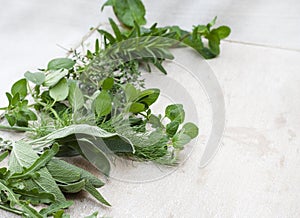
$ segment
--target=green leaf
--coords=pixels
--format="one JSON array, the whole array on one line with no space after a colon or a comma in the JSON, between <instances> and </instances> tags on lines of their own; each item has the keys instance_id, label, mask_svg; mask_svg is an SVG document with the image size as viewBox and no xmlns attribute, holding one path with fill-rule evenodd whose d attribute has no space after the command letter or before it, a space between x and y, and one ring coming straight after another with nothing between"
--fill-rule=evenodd
<instances>
[{"instance_id":1,"label":"green leaf","mask_svg":"<svg viewBox=\"0 0 300 218\"><path fill-rule=\"evenodd\" d=\"M46 78L44 83L43 84L44 86L49 87L55 86L58 82L68 74L68 70L58 70L54 71L50 71L46 74Z\"/></svg>"},{"instance_id":2,"label":"green leaf","mask_svg":"<svg viewBox=\"0 0 300 218\"><path fill-rule=\"evenodd\" d=\"M95 176L87 171L74 165L68 163L62 160L57 159L53 159L48 163L47 168L55 180L56 180L62 183L71 183L81 180L79 179L84 179L88 181L95 187L99 188L105 185L104 184L104 183Z\"/></svg>"},{"instance_id":3,"label":"green leaf","mask_svg":"<svg viewBox=\"0 0 300 218\"><path fill-rule=\"evenodd\" d=\"M98 216L98 212L95 212L89 216L84 217L86 218L97 218Z\"/></svg>"},{"instance_id":4,"label":"green leaf","mask_svg":"<svg viewBox=\"0 0 300 218\"><path fill-rule=\"evenodd\" d=\"M5 93L8 100L9 106L13 105L12 104L12 101L13 97L10 93L7 92Z\"/></svg>"},{"instance_id":5,"label":"green leaf","mask_svg":"<svg viewBox=\"0 0 300 218\"><path fill-rule=\"evenodd\" d=\"M20 98L22 99L26 97L27 95L27 81L26 79L22 79L13 84L12 89L11 87L11 92L14 97L17 94L19 94Z\"/></svg>"},{"instance_id":6,"label":"green leaf","mask_svg":"<svg viewBox=\"0 0 300 218\"><path fill-rule=\"evenodd\" d=\"M160 90L158 89L149 89L145 90L139 93L139 94L136 100L134 101L145 104L148 107L154 103L158 98L160 94Z\"/></svg>"},{"instance_id":7,"label":"green leaf","mask_svg":"<svg viewBox=\"0 0 300 218\"><path fill-rule=\"evenodd\" d=\"M68 97L69 91L67 80L64 78L60 80L55 86L50 89L49 93L52 98L56 101L60 101L64 100Z\"/></svg>"},{"instance_id":8,"label":"green leaf","mask_svg":"<svg viewBox=\"0 0 300 218\"><path fill-rule=\"evenodd\" d=\"M45 166L55 155L58 152L59 148L57 144L54 144L51 149L46 150L38 159L36 159L34 163L28 168L19 173L16 173L11 176L10 179L24 179L26 178L37 171L41 168Z\"/></svg>"},{"instance_id":9,"label":"green leaf","mask_svg":"<svg viewBox=\"0 0 300 218\"><path fill-rule=\"evenodd\" d=\"M58 58L51 60L48 64L48 65L47 69L50 70L56 70L65 69L69 70L69 69L73 68L74 64L75 66L75 61L71 60L73 59L65 58Z\"/></svg>"},{"instance_id":10,"label":"green leaf","mask_svg":"<svg viewBox=\"0 0 300 218\"><path fill-rule=\"evenodd\" d=\"M25 213L31 218L42 218L44 217L33 208L31 207L26 203L20 202L20 204L19 204Z\"/></svg>"},{"instance_id":11,"label":"green leaf","mask_svg":"<svg viewBox=\"0 0 300 218\"><path fill-rule=\"evenodd\" d=\"M102 149L105 149L105 148L101 142L99 144L95 144L87 139L86 139L83 138L78 140L78 144L81 152L84 157L92 164L102 173L107 176L109 175L111 167L110 164L109 160L106 154L104 153Z\"/></svg>"},{"instance_id":12,"label":"green leaf","mask_svg":"<svg viewBox=\"0 0 300 218\"><path fill-rule=\"evenodd\" d=\"M94 110L99 117L107 115L111 112L112 107L112 103L111 98L107 91L103 90L96 98L93 103L93 106Z\"/></svg>"},{"instance_id":13,"label":"green leaf","mask_svg":"<svg viewBox=\"0 0 300 218\"><path fill-rule=\"evenodd\" d=\"M69 164L62 160L56 159L52 159L52 160L48 162L47 166L46 166L51 175L54 179L56 181L60 183L64 183L64 184L68 183L72 183L80 180L81 178L81 171L73 168Z\"/></svg>"},{"instance_id":14,"label":"green leaf","mask_svg":"<svg viewBox=\"0 0 300 218\"><path fill-rule=\"evenodd\" d=\"M145 109L146 109L144 104L140 103L137 103L135 102L131 104L129 111L130 112L135 114L138 113L145 111Z\"/></svg>"},{"instance_id":15,"label":"green leaf","mask_svg":"<svg viewBox=\"0 0 300 218\"><path fill-rule=\"evenodd\" d=\"M165 116L169 118L172 121L179 121L177 122L182 123L184 121L185 117L185 113L183 107L183 105L181 104L175 104L167 106L166 110L165 111Z\"/></svg>"},{"instance_id":16,"label":"green leaf","mask_svg":"<svg viewBox=\"0 0 300 218\"><path fill-rule=\"evenodd\" d=\"M13 173L20 173L22 172L24 168L28 168L39 158L37 154L33 151L32 147L29 144L22 141L19 141L14 144L11 154L9 162L9 170ZM66 201L64 196L59 189L53 178L49 172L45 167L44 167L37 171L39 173L40 177L29 180L32 181L30 184L35 187L28 187L28 189L33 189L37 187L38 187L40 191L46 191L44 192L52 193L55 197L57 202L62 202Z\"/></svg>"},{"instance_id":17,"label":"green leaf","mask_svg":"<svg viewBox=\"0 0 300 218\"><path fill-rule=\"evenodd\" d=\"M216 32L218 35L220 39L224 39L228 37L230 35L231 29L227 26L221 26L217 28L212 30L211 32L214 33Z\"/></svg>"},{"instance_id":18,"label":"green leaf","mask_svg":"<svg viewBox=\"0 0 300 218\"><path fill-rule=\"evenodd\" d=\"M60 188L62 192L67 193L75 193L79 192L83 189L84 189L86 182L83 178L82 180L69 184L63 185L59 185L59 189Z\"/></svg>"},{"instance_id":19,"label":"green leaf","mask_svg":"<svg viewBox=\"0 0 300 218\"><path fill-rule=\"evenodd\" d=\"M9 201L10 201L10 207L12 207L12 208L17 204L19 204L19 195L15 194L10 188L6 186L7 185L3 183L1 179L0 182L0 190L5 192Z\"/></svg>"},{"instance_id":20,"label":"green leaf","mask_svg":"<svg viewBox=\"0 0 300 218\"><path fill-rule=\"evenodd\" d=\"M130 27L134 27L134 23L135 21L138 25L142 25L146 24L145 14L146 14L145 8L142 2L143 1L137 0L109 0L102 6L102 10L105 6L112 6L115 14L120 21L126 26Z\"/></svg>"},{"instance_id":21,"label":"green leaf","mask_svg":"<svg viewBox=\"0 0 300 218\"><path fill-rule=\"evenodd\" d=\"M36 188L32 190L21 190L19 189L14 191L18 194L22 196L19 198L26 201L30 201L30 203L34 205L43 204L49 204L55 201L55 197L53 194L45 192L39 192L37 188Z\"/></svg>"},{"instance_id":22,"label":"green leaf","mask_svg":"<svg viewBox=\"0 0 300 218\"><path fill-rule=\"evenodd\" d=\"M40 212L43 216L49 216L62 209L64 209L68 208L73 205L73 201L67 201L60 203L56 203L52 204L48 207L47 208L43 208Z\"/></svg>"},{"instance_id":23,"label":"green leaf","mask_svg":"<svg viewBox=\"0 0 300 218\"><path fill-rule=\"evenodd\" d=\"M0 162L1 162L8 156L9 152L7 151L6 151L0 154Z\"/></svg>"},{"instance_id":24,"label":"green leaf","mask_svg":"<svg viewBox=\"0 0 300 218\"><path fill-rule=\"evenodd\" d=\"M69 94L68 99L72 107L74 113L80 109L84 106L84 97L81 91L76 82L71 82L70 85L69 90Z\"/></svg>"},{"instance_id":25,"label":"green leaf","mask_svg":"<svg viewBox=\"0 0 300 218\"><path fill-rule=\"evenodd\" d=\"M127 102L131 102L138 97L138 93L139 93L137 89L131 84L127 83L129 84L126 84L125 89L125 93L127 101Z\"/></svg>"},{"instance_id":26,"label":"green leaf","mask_svg":"<svg viewBox=\"0 0 300 218\"><path fill-rule=\"evenodd\" d=\"M114 83L114 79L110 77L108 78L107 78L103 81L102 85L102 89L107 90L109 90L113 88Z\"/></svg>"},{"instance_id":27,"label":"green leaf","mask_svg":"<svg viewBox=\"0 0 300 218\"><path fill-rule=\"evenodd\" d=\"M10 126L14 126L16 123L16 117L14 115L10 115L6 114L4 115Z\"/></svg>"},{"instance_id":28,"label":"green leaf","mask_svg":"<svg viewBox=\"0 0 300 218\"><path fill-rule=\"evenodd\" d=\"M119 28L115 22L114 23L113 19L109 18L109 21L112 28L116 37L116 39L119 43L120 42L124 39L123 38L122 34Z\"/></svg>"},{"instance_id":29,"label":"green leaf","mask_svg":"<svg viewBox=\"0 0 300 218\"><path fill-rule=\"evenodd\" d=\"M184 145L188 144L191 140L191 137L190 136L183 133L184 132L180 132L176 134L175 134L172 140L173 144L174 147L179 149L183 149Z\"/></svg>"},{"instance_id":30,"label":"green leaf","mask_svg":"<svg viewBox=\"0 0 300 218\"><path fill-rule=\"evenodd\" d=\"M166 132L170 138L174 136L176 133L178 129L180 124L179 122L175 120L176 121L171 121L170 123L166 125Z\"/></svg>"},{"instance_id":31,"label":"green leaf","mask_svg":"<svg viewBox=\"0 0 300 218\"><path fill-rule=\"evenodd\" d=\"M162 124L160 119L156 116L152 114L151 114L148 122L153 125L151 126L154 128L162 128L163 126L163 124Z\"/></svg>"},{"instance_id":32,"label":"green leaf","mask_svg":"<svg viewBox=\"0 0 300 218\"><path fill-rule=\"evenodd\" d=\"M85 190L91 194L93 196L100 202L107 206L111 206L104 198L91 183L87 182L85 188Z\"/></svg>"},{"instance_id":33,"label":"green leaf","mask_svg":"<svg viewBox=\"0 0 300 218\"><path fill-rule=\"evenodd\" d=\"M27 71L24 75L25 78L29 81L37 85L42 85L44 82L46 78L45 74L40 72L34 73L30 73L32 72Z\"/></svg>"},{"instance_id":34,"label":"green leaf","mask_svg":"<svg viewBox=\"0 0 300 218\"><path fill-rule=\"evenodd\" d=\"M198 127L194 124L189 122L190 123L187 123L183 126L181 131L185 134L192 138L192 139L198 136L199 131Z\"/></svg>"}]
</instances>

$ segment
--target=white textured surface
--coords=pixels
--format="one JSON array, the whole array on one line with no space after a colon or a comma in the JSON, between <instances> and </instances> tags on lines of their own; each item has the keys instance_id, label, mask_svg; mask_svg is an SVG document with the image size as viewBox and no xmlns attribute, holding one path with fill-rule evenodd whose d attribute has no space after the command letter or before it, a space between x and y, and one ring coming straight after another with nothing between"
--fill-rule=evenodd
<instances>
[{"instance_id":1,"label":"white textured surface","mask_svg":"<svg viewBox=\"0 0 300 218\"><path fill-rule=\"evenodd\" d=\"M227 125L221 149L213 161L204 169L199 169L200 154L203 150L201 143L205 138L206 130L202 130L199 142L189 160L173 174L159 181L143 184L131 184L110 180L102 190L103 193L114 206L110 209L103 208L90 197L76 202L73 208L73 217L81 217L98 209L102 215L117 217L188 217L279 217L295 218L300 217L300 139L299 135L300 123L300 53L295 51L245 45L225 42L222 46L221 56L209 62L219 80L224 92L227 112ZM55 45L58 44L68 48L78 43L90 27L106 20L107 16L112 16L111 11L107 10L101 15L99 11L99 1L69 0L49 0L42 1L34 0L20 1L1 1L0 16L0 53L1 73L0 102L5 104L3 93L8 90L12 83L27 70L33 70L37 67L45 66L49 59L64 55L64 51ZM192 24L208 22L214 15L219 15L219 24L229 24L233 29L231 40L300 49L300 28L299 14L300 4L294 0L278 2L270 1L196 1L192 0L180 1L152 1L148 0L144 2L149 9L148 18L149 22L159 21L160 24L179 24L189 28ZM1 217L12 217L1 211Z\"/></svg>"}]
</instances>

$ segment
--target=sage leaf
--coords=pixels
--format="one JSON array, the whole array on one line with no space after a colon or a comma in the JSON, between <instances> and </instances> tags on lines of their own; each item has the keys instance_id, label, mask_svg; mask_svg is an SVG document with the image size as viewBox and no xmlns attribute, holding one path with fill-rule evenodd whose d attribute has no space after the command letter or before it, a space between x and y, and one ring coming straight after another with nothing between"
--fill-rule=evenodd
<instances>
[{"instance_id":1,"label":"sage leaf","mask_svg":"<svg viewBox=\"0 0 300 218\"><path fill-rule=\"evenodd\" d=\"M50 70L58 70L65 69L69 70L69 69L73 68L74 64L75 66L75 61L71 60L73 59L65 58L58 58L51 60L48 64L48 65L47 69Z\"/></svg>"},{"instance_id":2,"label":"sage leaf","mask_svg":"<svg viewBox=\"0 0 300 218\"><path fill-rule=\"evenodd\" d=\"M14 144L11 154L9 162L9 170L13 173L21 173L23 170L23 168L28 168L39 158L37 154L33 151L32 147L29 144L22 141L19 141ZM34 189L35 187L39 187L39 189L46 192L51 193L54 195L57 202L62 202L66 201L64 196L59 189L53 178L49 172L45 167L44 167L36 171L41 175L37 178L32 178L30 184L34 187L28 187L28 189Z\"/></svg>"},{"instance_id":3,"label":"sage leaf","mask_svg":"<svg viewBox=\"0 0 300 218\"><path fill-rule=\"evenodd\" d=\"M37 85L42 85L44 82L46 78L45 74L40 72L32 73L28 71L24 74L24 77L29 81Z\"/></svg>"},{"instance_id":4,"label":"sage leaf","mask_svg":"<svg viewBox=\"0 0 300 218\"><path fill-rule=\"evenodd\" d=\"M94 187L99 188L103 186L104 184L102 181L92 174L87 171L72 164L70 164L65 161L58 159L53 159L48 163L47 168L53 177L58 181L62 183L70 183L78 181L81 179L84 179L90 182ZM71 173L68 176L67 173ZM65 173L65 175L62 174Z\"/></svg>"},{"instance_id":5,"label":"sage leaf","mask_svg":"<svg viewBox=\"0 0 300 218\"><path fill-rule=\"evenodd\" d=\"M49 207L41 209L40 212L41 215L45 216L49 216L62 209L64 209L68 208L73 205L73 201L64 201L66 202L59 203L55 203L50 205Z\"/></svg>"},{"instance_id":6,"label":"sage leaf","mask_svg":"<svg viewBox=\"0 0 300 218\"><path fill-rule=\"evenodd\" d=\"M55 86L50 89L49 93L52 98L56 101L60 101L64 100L68 97L69 91L67 80L64 78L60 80Z\"/></svg>"},{"instance_id":7,"label":"sage leaf","mask_svg":"<svg viewBox=\"0 0 300 218\"><path fill-rule=\"evenodd\" d=\"M69 90L69 94L68 99L72 107L74 113L80 109L84 106L84 98L82 93L76 82L71 82L70 85Z\"/></svg>"},{"instance_id":8,"label":"sage leaf","mask_svg":"<svg viewBox=\"0 0 300 218\"><path fill-rule=\"evenodd\" d=\"M62 192L67 193L75 193L79 192L83 189L84 189L86 182L83 178L82 180L72 183L64 185L59 185L59 189L60 188Z\"/></svg>"},{"instance_id":9,"label":"sage leaf","mask_svg":"<svg viewBox=\"0 0 300 218\"><path fill-rule=\"evenodd\" d=\"M57 71L50 70L46 75L45 82L43 84L44 86L49 87L55 86L58 82L68 74L68 70L55 70Z\"/></svg>"},{"instance_id":10,"label":"sage leaf","mask_svg":"<svg viewBox=\"0 0 300 218\"><path fill-rule=\"evenodd\" d=\"M111 206L104 198L91 183L88 182L87 181L84 189L88 192L100 202L107 206Z\"/></svg>"},{"instance_id":11,"label":"sage leaf","mask_svg":"<svg viewBox=\"0 0 300 218\"><path fill-rule=\"evenodd\" d=\"M36 188L32 190L22 190L18 189L14 191L22 197L19 198L26 201L30 201L30 203L34 205L43 204L49 204L55 201L55 197L53 194L45 192L39 192L37 188Z\"/></svg>"}]
</instances>

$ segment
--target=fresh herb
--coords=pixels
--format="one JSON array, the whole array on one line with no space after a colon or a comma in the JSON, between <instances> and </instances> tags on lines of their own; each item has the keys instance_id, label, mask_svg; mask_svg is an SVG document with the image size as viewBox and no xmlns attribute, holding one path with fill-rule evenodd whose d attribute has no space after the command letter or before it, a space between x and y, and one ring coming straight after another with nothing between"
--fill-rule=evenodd
<instances>
[{"instance_id":1,"label":"fresh herb","mask_svg":"<svg viewBox=\"0 0 300 218\"><path fill-rule=\"evenodd\" d=\"M113 19L109 19L112 32L102 29L98 30L100 37L96 40L94 51L88 50L84 55L75 50L70 58L55 58L37 72L26 72L23 78L16 82L6 94L9 106L2 108L8 125L1 125L0 129L27 132L27 138L16 142L0 140L0 161L9 157L9 168L0 168L0 208L25 217L69 217L63 210L71 206L72 202L66 200L64 193L76 193L83 190L88 192L103 205L110 206L109 202L96 190L105 184L89 172L59 159L59 157L81 156L87 160L106 176L110 175L111 161L115 156L127 158L137 161L151 161L162 164L175 165L179 160L179 152L198 135L198 127L191 122L185 123L185 115L184 106L180 104L173 104L166 107L164 114L155 114L152 110L152 106L160 96L160 89L144 89L144 82L141 78L141 68L151 71L152 65L165 74L168 74L163 65L164 61L174 59L170 49L175 47L190 46L205 58L213 58L220 54L220 41L230 35L230 27L224 26L213 29L216 18L207 25L197 25L189 32L177 26L158 27L155 23L149 28L143 27L146 23L144 4L139 0L109 0L101 7L111 6L123 27L119 26ZM40 205L44 208L37 212L34 205ZM87 217L97 217L97 212Z\"/></svg>"}]
</instances>

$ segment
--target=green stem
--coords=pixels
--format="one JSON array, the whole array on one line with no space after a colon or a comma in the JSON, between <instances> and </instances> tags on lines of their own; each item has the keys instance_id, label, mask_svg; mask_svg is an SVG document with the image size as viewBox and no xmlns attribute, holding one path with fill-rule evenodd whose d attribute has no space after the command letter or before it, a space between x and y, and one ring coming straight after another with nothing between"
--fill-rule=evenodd
<instances>
[{"instance_id":1,"label":"green stem","mask_svg":"<svg viewBox=\"0 0 300 218\"><path fill-rule=\"evenodd\" d=\"M36 131L32 128L27 127L23 127L13 126L14 127L8 126L0 125L0 130L14 131L27 132L29 131L30 132Z\"/></svg>"},{"instance_id":2,"label":"green stem","mask_svg":"<svg viewBox=\"0 0 300 218\"><path fill-rule=\"evenodd\" d=\"M23 215L23 212L17 209L11 208L4 205L0 204L0 208L7 211L14 213L18 215Z\"/></svg>"}]
</instances>

